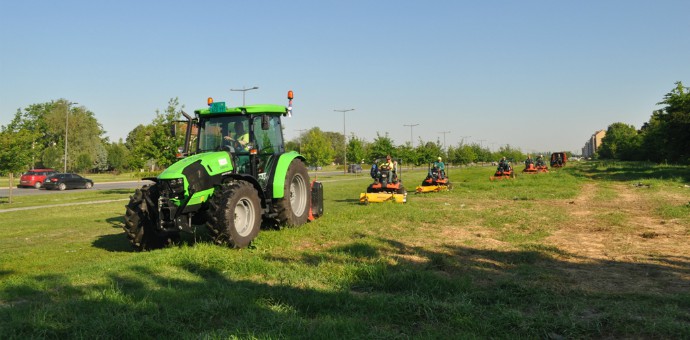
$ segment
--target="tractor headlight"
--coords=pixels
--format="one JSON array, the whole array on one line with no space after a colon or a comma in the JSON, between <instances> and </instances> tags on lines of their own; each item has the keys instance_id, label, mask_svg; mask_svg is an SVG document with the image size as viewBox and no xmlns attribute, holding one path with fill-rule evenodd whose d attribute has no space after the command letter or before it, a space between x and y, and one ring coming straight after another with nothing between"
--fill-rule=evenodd
<instances>
[{"instance_id":1,"label":"tractor headlight","mask_svg":"<svg viewBox=\"0 0 690 340\"><path fill-rule=\"evenodd\" d=\"M169 187L171 191L174 195L179 195L184 193L184 179L182 178L178 178L176 179L172 179L168 181Z\"/></svg>"}]
</instances>

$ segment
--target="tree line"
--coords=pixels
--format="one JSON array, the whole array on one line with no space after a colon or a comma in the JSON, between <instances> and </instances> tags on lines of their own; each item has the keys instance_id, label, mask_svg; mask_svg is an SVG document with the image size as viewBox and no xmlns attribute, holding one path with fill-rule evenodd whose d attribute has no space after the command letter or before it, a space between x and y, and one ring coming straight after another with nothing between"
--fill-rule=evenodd
<instances>
[{"instance_id":1,"label":"tree line","mask_svg":"<svg viewBox=\"0 0 690 340\"><path fill-rule=\"evenodd\" d=\"M50 168L78 172L119 171L164 168L176 161L177 147L182 144L183 137L173 137L170 131L171 124L181 116L181 108L177 98L172 98L163 112L156 110L154 118L150 124L139 125L129 133L125 141L111 141L104 136L106 132L90 110L82 106L75 106L65 98L45 103L33 104L24 109L18 109L13 119L8 125L0 127L0 175L19 173L32 168Z\"/></svg>"},{"instance_id":2,"label":"tree line","mask_svg":"<svg viewBox=\"0 0 690 340\"><path fill-rule=\"evenodd\" d=\"M662 108L653 112L649 121L644 123L639 130L632 125L620 122L609 125L596 155L599 159L614 159L632 161L650 161L658 163L690 164L690 89L683 86L682 82L676 82L675 87L656 105L666 105Z\"/></svg>"},{"instance_id":3,"label":"tree line","mask_svg":"<svg viewBox=\"0 0 690 340\"><path fill-rule=\"evenodd\" d=\"M416 166L431 163L441 156L445 163L462 164L468 164L480 162L494 162L503 157L519 163L527 157L520 149L506 145L501 147L495 152L478 144L466 144L461 142L454 146L444 149L439 140L433 141L425 141L419 137L417 146L413 146L409 141L397 146L388 135L377 134L373 141L369 142L351 133L346 143L343 133L323 131L317 127L313 127L285 144L287 149L297 151L304 155L309 165L316 166L322 166L332 164L342 164L345 156L348 164L359 163L370 164L377 159L382 159L389 155L397 159L401 159L403 164Z\"/></svg>"}]
</instances>

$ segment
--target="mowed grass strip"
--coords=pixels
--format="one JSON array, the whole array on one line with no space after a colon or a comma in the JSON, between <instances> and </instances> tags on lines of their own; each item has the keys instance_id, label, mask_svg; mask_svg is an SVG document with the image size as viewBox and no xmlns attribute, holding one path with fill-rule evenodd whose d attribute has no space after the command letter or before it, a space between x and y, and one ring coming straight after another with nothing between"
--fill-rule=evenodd
<instances>
[{"instance_id":1,"label":"mowed grass strip","mask_svg":"<svg viewBox=\"0 0 690 340\"><path fill-rule=\"evenodd\" d=\"M579 227L573 208L581 208L582 187L593 188L592 201L619 197L604 192L619 185L633 185L627 180L586 177L586 169L570 167L545 174L519 176L512 181L489 182L492 167L449 169L455 188L447 193L412 194L426 172L412 170L403 177L409 193L407 204L359 204L357 199L371 181L367 176L325 177L326 215L301 227L262 231L250 249L234 250L212 244L203 229L184 237L180 246L144 253L133 253L120 227L124 203L72 206L35 213L7 212L0 217L0 326L4 338L50 337L140 338L144 337L385 338L531 337L536 338L635 337L679 338L690 334L690 296L681 290L653 291L628 286L622 292L598 286L583 287L577 276L606 271L621 276L640 264L629 259L609 260L585 256L578 250L555 241L563 230ZM658 262L641 267L660 284L677 274L675 284L682 285L688 267L687 248L676 248L674 263L662 264L674 254L657 253ZM666 213L663 208L669 197L682 198L686 193L662 180L650 197L650 218L685 222L682 203ZM584 215L614 235L623 231L602 214ZM643 242L657 242L660 238L639 238Z\"/></svg>"}]
</instances>

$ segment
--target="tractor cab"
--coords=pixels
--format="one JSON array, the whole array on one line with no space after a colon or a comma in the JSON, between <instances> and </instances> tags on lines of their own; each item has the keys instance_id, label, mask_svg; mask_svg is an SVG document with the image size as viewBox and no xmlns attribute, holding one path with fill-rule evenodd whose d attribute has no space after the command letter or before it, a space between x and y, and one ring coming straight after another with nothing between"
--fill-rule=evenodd
<instances>
[{"instance_id":1,"label":"tractor cab","mask_svg":"<svg viewBox=\"0 0 690 340\"><path fill-rule=\"evenodd\" d=\"M278 155L285 152L284 148L280 116L267 114L255 115L241 113L231 114L199 115L197 146L196 149L198 153L221 151L226 151L231 157L233 168L237 174L244 174L256 177L265 172L266 166L274 155Z\"/></svg>"}]
</instances>

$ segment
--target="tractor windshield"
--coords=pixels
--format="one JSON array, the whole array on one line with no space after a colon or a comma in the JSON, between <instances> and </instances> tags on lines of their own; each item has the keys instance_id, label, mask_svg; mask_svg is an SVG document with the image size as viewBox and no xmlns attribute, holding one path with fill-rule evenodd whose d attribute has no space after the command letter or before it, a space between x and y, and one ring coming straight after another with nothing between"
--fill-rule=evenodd
<instances>
[{"instance_id":1,"label":"tractor windshield","mask_svg":"<svg viewBox=\"0 0 690 340\"><path fill-rule=\"evenodd\" d=\"M200 129L198 139L198 152L204 152L221 150L225 146L237 147L236 142L242 140L249 141L249 121L247 116L222 116L216 117L202 121L200 125Z\"/></svg>"}]
</instances>

